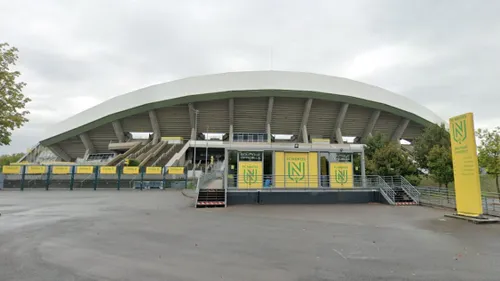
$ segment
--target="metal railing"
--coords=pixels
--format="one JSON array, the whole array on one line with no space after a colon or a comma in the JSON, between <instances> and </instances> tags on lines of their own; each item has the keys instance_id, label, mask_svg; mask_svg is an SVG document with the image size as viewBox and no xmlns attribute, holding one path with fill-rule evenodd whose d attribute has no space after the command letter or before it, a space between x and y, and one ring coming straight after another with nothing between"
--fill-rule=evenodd
<instances>
[{"instance_id":1,"label":"metal railing","mask_svg":"<svg viewBox=\"0 0 500 281\"><path fill-rule=\"evenodd\" d=\"M270 174L258 175L248 175L243 178L239 178L237 174L228 174L228 189L272 189L276 188L283 189L355 189L379 189L384 183L383 179L379 176L373 175L363 177L358 175L353 176L352 179L341 179L337 180L330 176L326 175L295 176L285 175L274 175Z\"/></svg>"},{"instance_id":2,"label":"metal railing","mask_svg":"<svg viewBox=\"0 0 500 281\"><path fill-rule=\"evenodd\" d=\"M420 192L410 183L402 176L400 176L401 186L401 187L418 205L420 198Z\"/></svg>"},{"instance_id":3,"label":"metal railing","mask_svg":"<svg viewBox=\"0 0 500 281\"><path fill-rule=\"evenodd\" d=\"M382 177L378 176L379 180L380 190L380 192L389 204L394 205L396 200L395 197L395 192L392 186L389 185Z\"/></svg>"},{"instance_id":4,"label":"metal railing","mask_svg":"<svg viewBox=\"0 0 500 281\"><path fill-rule=\"evenodd\" d=\"M420 193L420 204L423 205L438 207L447 208L456 210L455 192L453 188L437 187L415 187ZM499 198L500 194L493 192L482 192L481 195L482 197L483 213L487 215L500 216L500 200Z\"/></svg>"},{"instance_id":5,"label":"metal railing","mask_svg":"<svg viewBox=\"0 0 500 281\"><path fill-rule=\"evenodd\" d=\"M419 203L420 192L410 183L402 176L382 176L383 180L393 189L402 189L415 203Z\"/></svg>"}]
</instances>

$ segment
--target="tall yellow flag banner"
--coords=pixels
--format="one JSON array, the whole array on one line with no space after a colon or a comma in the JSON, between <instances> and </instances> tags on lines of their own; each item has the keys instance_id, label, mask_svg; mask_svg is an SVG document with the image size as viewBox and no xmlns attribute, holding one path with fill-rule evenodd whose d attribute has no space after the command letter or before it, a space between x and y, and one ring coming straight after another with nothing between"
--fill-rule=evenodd
<instances>
[{"instance_id":1,"label":"tall yellow flag banner","mask_svg":"<svg viewBox=\"0 0 500 281\"><path fill-rule=\"evenodd\" d=\"M263 188L263 167L262 162L246 161L240 161L238 164L238 188L247 189L259 189Z\"/></svg>"},{"instance_id":2,"label":"tall yellow flag banner","mask_svg":"<svg viewBox=\"0 0 500 281\"><path fill-rule=\"evenodd\" d=\"M455 188L457 212L459 215L478 217L483 213L480 183L479 178L479 171L473 117L472 113L465 114L450 118L450 137L451 141Z\"/></svg>"}]
</instances>

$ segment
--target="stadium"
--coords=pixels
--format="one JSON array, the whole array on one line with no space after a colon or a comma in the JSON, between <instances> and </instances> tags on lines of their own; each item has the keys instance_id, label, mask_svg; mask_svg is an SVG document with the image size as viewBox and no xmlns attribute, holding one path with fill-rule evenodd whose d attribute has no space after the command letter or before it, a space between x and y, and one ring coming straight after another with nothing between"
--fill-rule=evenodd
<instances>
[{"instance_id":1,"label":"stadium","mask_svg":"<svg viewBox=\"0 0 500 281\"><path fill-rule=\"evenodd\" d=\"M263 190L270 187L296 190L306 188L348 189L354 187L366 187L371 181L365 174L363 144L369 136L380 132L395 142L406 141L410 144L428 124L443 122L435 113L407 98L378 87L343 78L308 73L275 71L254 71L217 74L187 78L148 87L118 96L73 116L50 128L44 138L20 161L28 165L66 165L70 166L89 165L100 168L118 166L109 173L126 175L124 167L135 166L128 173L146 173L159 166L167 175L169 167L182 167L186 178L196 178L211 171L217 171L223 174L220 184L223 189L250 190ZM361 157L360 166L353 167L355 154ZM73 167L69 173L75 174L77 170ZM412 191L406 191L411 198Z\"/></svg>"}]
</instances>

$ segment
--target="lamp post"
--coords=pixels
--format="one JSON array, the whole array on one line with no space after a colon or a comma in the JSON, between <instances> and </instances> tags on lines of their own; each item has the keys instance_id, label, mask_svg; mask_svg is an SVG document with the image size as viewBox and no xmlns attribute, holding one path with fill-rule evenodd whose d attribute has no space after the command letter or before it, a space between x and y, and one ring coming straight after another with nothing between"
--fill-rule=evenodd
<instances>
[{"instance_id":1,"label":"lamp post","mask_svg":"<svg viewBox=\"0 0 500 281\"><path fill-rule=\"evenodd\" d=\"M193 178L195 178L196 162L196 153L197 135L198 135L197 128L197 123L199 110L196 110L194 111L195 115L195 125L194 123L195 131L195 139L194 148L193 165Z\"/></svg>"},{"instance_id":2,"label":"lamp post","mask_svg":"<svg viewBox=\"0 0 500 281\"><path fill-rule=\"evenodd\" d=\"M207 173L208 167L208 144L209 132L208 134L209 130L209 126L207 126L207 135L205 140L206 144L205 161L205 174Z\"/></svg>"}]
</instances>

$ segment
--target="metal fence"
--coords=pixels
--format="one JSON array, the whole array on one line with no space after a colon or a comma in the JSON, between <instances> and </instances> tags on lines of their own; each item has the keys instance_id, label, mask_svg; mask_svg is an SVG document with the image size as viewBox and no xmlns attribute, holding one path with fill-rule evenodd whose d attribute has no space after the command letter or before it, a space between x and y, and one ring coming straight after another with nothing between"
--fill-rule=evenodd
<instances>
[{"instance_id":1,"label":"metal fence","mask_svg":"<svg viewBox=\"0 0 500 281\"><path fill-rule=\"evenodd\" d=\"M453 188L433 187L416 187L420 193L420 204L423 205L433 206L447 208L456 210L455 192ZM498 193L488 192L482 192L483 213L489 215L500 216L500 196Z\"/></svg>"},{"instance_id":2,"label":"metal fence","mask_svg":"<svg viewBox=\"0 0 500 281\"><path fill-rule=\"evenodd\" d=\"M52 189L67 189L71 190L86 189L110 188L117 189L125 188L144 189L152 189L156 188L160 189L172 187L187 187L187 178L186 174L173 176L166 173L167 168L159 168L153 172L148 172L145 167L140 169L135 173L129 173L122 167L118 166L115 171L108 173L104 173L100 172L101 166L84 166L89 168L88 173L78 173L74 167L70 168L68 172L61 174L55 171L54 166L47 166L43 174L29 174L25 168L20 169L21 171L15 174L0 174L3 178L3 190L16 189L43 189L47 190Z\"/></svg>"},{"instance_id":3,"label":"metal fence","mask_svg":"<svg viewBox=\"0 0 500 281\"><path fill-rule=\"evenodd\" d=\"M375 175L371 175L363 177L358 175L353 176L350 180L350 178L334 180L330 176L316 175L295 176L285 175L248 175L239 177L237 174L229 174L227 180L228 189L249 190L263 190L282 189L301 190L317 189L340 190L345 189L349 190L356 189L378 189L385 184L383 180L380 176Z\"/></svg>"}]
</instances>

